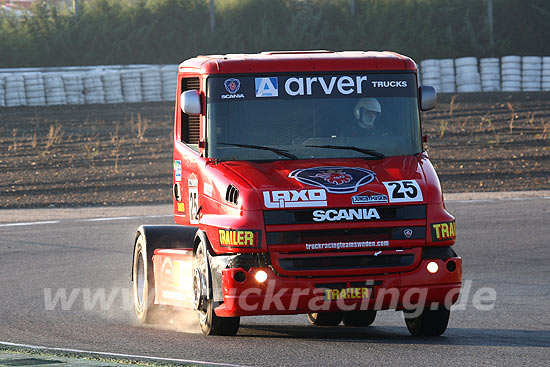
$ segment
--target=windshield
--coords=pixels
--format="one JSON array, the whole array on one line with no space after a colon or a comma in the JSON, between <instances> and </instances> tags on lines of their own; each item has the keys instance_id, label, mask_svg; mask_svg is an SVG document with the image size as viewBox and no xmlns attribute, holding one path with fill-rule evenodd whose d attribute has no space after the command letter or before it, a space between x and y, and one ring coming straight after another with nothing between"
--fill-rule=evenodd
<instances>
[{"instance_id":1,"label":"windshield","mask_svg":"<svg viewBox=\"0 0 550 367\"><path fill-rule=\"evenodd\" d=\"M208 157L224 160L265 160L288 159L343 158L360 157L375 159L391 156L416 154L421 152L420 128L415 75L411 73L381 74L305 75L221 77L209 77L207 91L207 121Z\"/></svg>"}]
</instances>

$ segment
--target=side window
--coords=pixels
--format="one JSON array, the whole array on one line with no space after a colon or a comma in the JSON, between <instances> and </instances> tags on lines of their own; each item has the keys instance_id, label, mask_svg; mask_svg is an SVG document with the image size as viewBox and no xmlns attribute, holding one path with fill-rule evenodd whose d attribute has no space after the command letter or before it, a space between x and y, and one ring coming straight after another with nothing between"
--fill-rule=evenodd
<instances>
[{"instance_id":1,"label":"side window","mask_svg":"<svg viewBox=\"0 0 550 367\"><path fill-rule=\"evenodd\" d=\"M200 119L199 115L188 115L184 113L180 108L182 126L181 127L181 138L183 143L184 143L194 150L198 152L199 151L198 144L200 136ZM200 88L200 83L199 78L182 78L182 93L185 91L194 89L199 90Z\"/></svg>"}]
</instances>

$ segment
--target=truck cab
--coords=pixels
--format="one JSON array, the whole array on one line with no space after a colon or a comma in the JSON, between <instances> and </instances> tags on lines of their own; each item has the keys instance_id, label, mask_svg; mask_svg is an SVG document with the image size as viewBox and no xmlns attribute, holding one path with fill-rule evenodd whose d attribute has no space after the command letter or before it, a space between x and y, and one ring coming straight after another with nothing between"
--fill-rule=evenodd
<instances>
[{"instance_id":1,"label":"truck cab","mask_svg":"<svg viewBox=\"0 0 550 367\"><path fill-rule=\"evenodd\" d=\"M461 260L452 249L456 238L454 217L446 211L438 177L424 150L420 112L436 106L435 89L425 86L419 87L416 64L410 58L391 52L346 52L310 51L203 56L184 61L179 66L173 137L173 206L175 226L141 226L136 236L133 271L136 314L145 322L159 305L184 306L186 288L204 334L237 334L241 316L260 315L306 314L313 325L369 326L379 310L402 310L411 335L439 335L446 331L451 305L458 300L461 284Z\"/></svg>"}]
</instances>

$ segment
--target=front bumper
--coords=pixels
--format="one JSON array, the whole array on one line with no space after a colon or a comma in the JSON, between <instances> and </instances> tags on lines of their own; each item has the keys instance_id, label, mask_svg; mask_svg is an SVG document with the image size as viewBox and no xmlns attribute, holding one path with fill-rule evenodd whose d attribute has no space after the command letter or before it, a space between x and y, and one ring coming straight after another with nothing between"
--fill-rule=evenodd
<instances>
[{"instance_id":1,"label":"front bumper","mask_svg":"<svg viewBox=\"0 0 550 367\"><path fill-rule=\"evenodd\" d=\"M450 257L445 259L422 259L415 269L401 273L361 276L315 277L289 277L277 275L271 267L231 268L222 270L222 283L223 303L215 309L216 316L224 317L263 315L294 314L335 311L405 309L446 305L448 308L457 301L459 296L462 276L462 259L458 257ZM259 271L266 271L268 280L259 283L254 276ZM428 272L427 267L429 262L435 262L439 269L434 273Z\"/></svg>"}]
</instances>

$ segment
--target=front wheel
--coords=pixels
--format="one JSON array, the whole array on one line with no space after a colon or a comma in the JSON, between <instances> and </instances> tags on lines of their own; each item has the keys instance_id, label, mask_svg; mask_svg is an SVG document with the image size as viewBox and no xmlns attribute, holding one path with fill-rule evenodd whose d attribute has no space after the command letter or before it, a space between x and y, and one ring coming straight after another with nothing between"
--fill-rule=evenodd
<instances>
[{"instance_id":1,"label":"front wheel","mask_svg":"<svg viewBox=\"0 0 550 367\"><path fill-rule=\"evenodd\" d=\"M205 243L201 240L194 254L193 263L193 289L194 307L197 312L198 320L203 334L208 335L224 335L229 336L236 335L239 329L240 321L240 317L218 317L214 312L215 305L214 301L208 295L208 284L211 283L211 274L209 269Z\"/></svg>"},{"instance_id":2,"label":"front wheel","mask_svg":"<svg viewBox=\"0 0 550 367\"><path fill-rule=\"evenodd\" d=\"M353 311L345 312L343 317L343 321L344 325L348 326L352 326L363 327L369 326L373 323L375 319L377 314L377 310L367 310L363 311Z\"/></svg>"},{"instance_id":3,"label":"front wheel","mask_svg":"<svg viewBox=\"0 0 550 367\"><path fill-rule=\"evenodd\" d=\"M421 311L417 316L411 315L419 312L418 310L414 311L404 311L405 322L411 335L416 336L440 336L446 331L448 324L450 314L450 310L442 306L441 308L434 310L426 308Z\"/></svg>"},{"instance_id":4,"label":"front wheel","mask_svg":"<svg viewBox=\"0 0 550 367\"><path fill-rule=\"evenodd\" d=\"M337 326L342 322L343 316L341 312L325 312L321 313L307 313L307 317L309 321L312 325L321 326Z\"/></svg>"}]
</instances>

